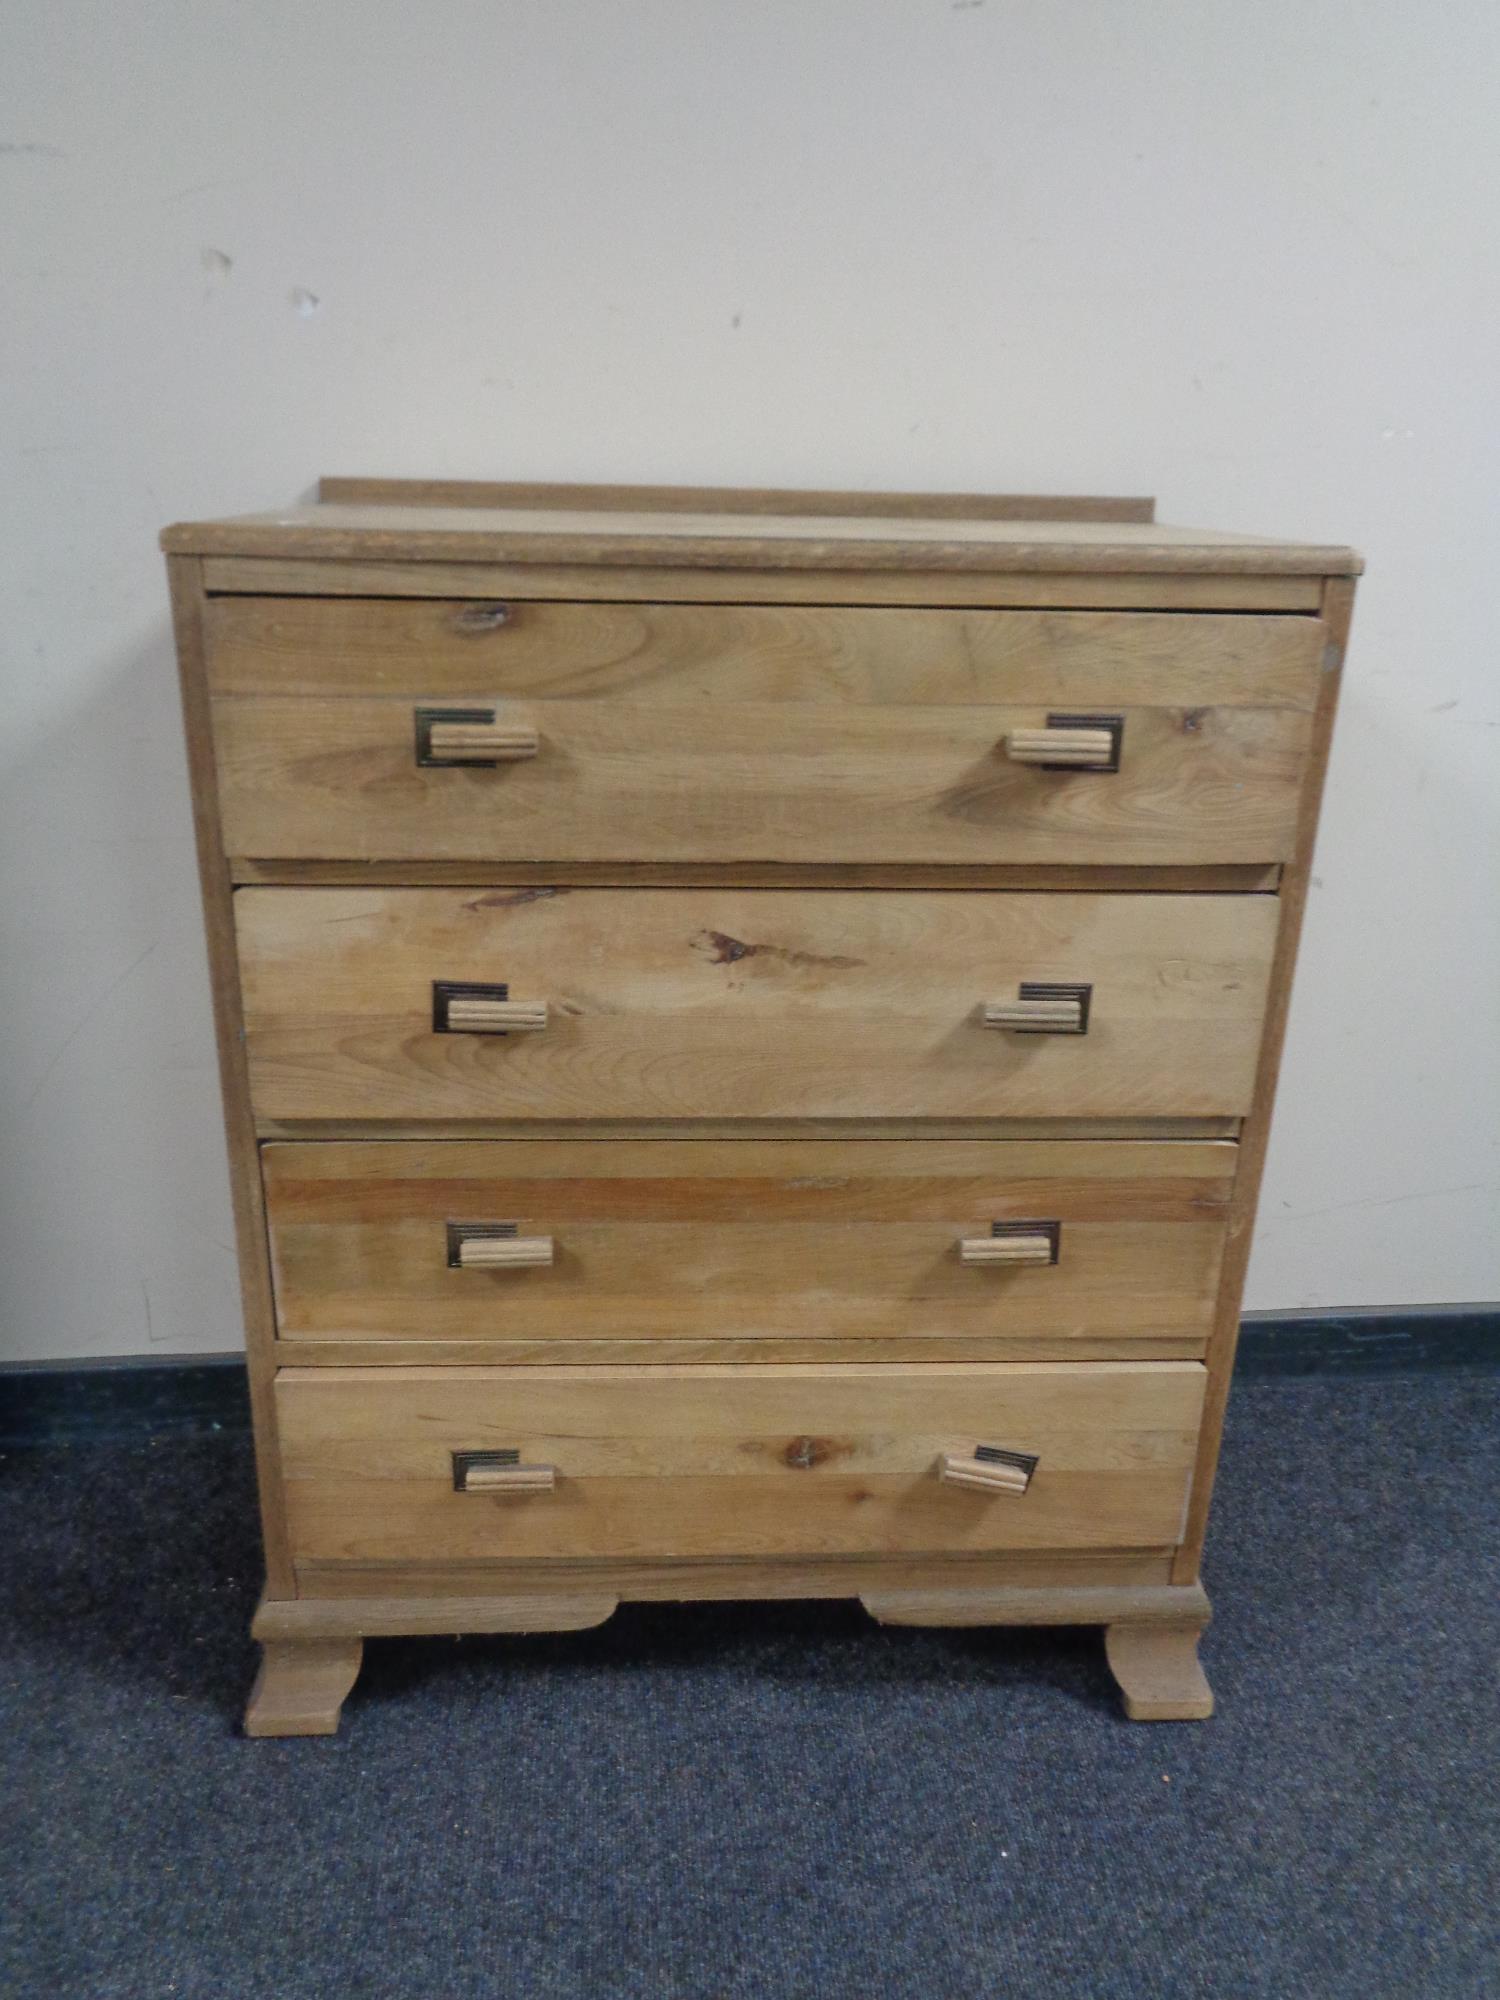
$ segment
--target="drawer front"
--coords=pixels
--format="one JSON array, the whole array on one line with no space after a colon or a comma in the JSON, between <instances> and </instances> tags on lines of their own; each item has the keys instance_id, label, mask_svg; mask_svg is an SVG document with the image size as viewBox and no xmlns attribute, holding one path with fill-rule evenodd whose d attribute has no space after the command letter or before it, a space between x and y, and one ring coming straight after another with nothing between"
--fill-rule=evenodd
<instances>
[{"instance_id":1,"label":"drawer front","mask_svg":"<svg viewBox=\"0 0 1500 2000\"><path fill-rule=\"evenodd\" d=\"M1167 1548L1180 1534L1206 1374L1196 1362L855 1367L282 1370L275 1387L292 1550L301 1562L470 1562L532 1558L626 1558ZM1025 1491L962 1483L980 1448L1036 1459ZM456 1491L455 1454L515 1454L516 1483ZM482 1459L457 1477L495 1477Z\"/></svg>"},{"instance_id":2,"label":"drawer front","mask_svg":"<svg viewBox=\"0 0 1500 2000\"><path fill-rule=\"evenodd\" d=\"M270 1144L263 1159L279 1330L284 1338L328 1343L331 1359L350 1341L486 1343L496 1358L544 1358L548 1342L590 1340L648 1343L668 1360L675 1344L917 1341L978 1351L996 1345L1031 1358L1123 1354L1202 1355L1208 1333L1237 1149L1227 1142L529 1141Z\"/></svg>"},{"instance_id":3,"label":"drawer front","mask_svg":"<svg viewBox=\"0 0 1500 2000\"><path fill-rule=\"evenodd\" d=\"M1318 676L1319 621L1289 616L599 604L512 604L221 597L210 602L207 640L226 848L251 858L523 861L1124 864L1271 864L1290 855ZM1047 768L1011 736L1080 713L1120 721L1118 770Z\"/></svg>"},{"instance_id":4,"label":"drawer front","mask_svg":"<svg viewBox=\"0 0 1500 2000\"><path fill-rule=\"evenodd\" d=\"M1276 923L1274 897L727 890L250 890L235 895L252 1097L263 1119L546 1119L1241 1115L1248 1106ZM1086 1032L1039 1032L987 1023L989 1007L1009 1018L1030 986L1077 988L1073 1002L1033 998L1051 1029L1087 1000Z\"/></svg>"}]
</instances>

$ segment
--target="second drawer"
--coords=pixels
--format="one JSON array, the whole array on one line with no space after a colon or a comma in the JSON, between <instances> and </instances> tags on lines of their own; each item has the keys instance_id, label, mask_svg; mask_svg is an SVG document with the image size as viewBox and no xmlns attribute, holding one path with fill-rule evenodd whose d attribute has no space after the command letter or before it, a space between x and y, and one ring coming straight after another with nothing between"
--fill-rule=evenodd
<instances>
[{"instance_id":1,"label":"second drawer","mask_svg":"<svg viewBox=\"0 0 1500 2000\"><path fill-rule=\"evenodd\" d=\"M329 1358L380 1342L406 1359L412 1343L461 1342L481 1359L538 1360L564 1343L618 1342L655 1359L733 1350L742 1356L843 1352L961 1358L1195 1357L1205 1351L1238 1149L1228 1142L521 1141L270 1144L262 1152L280 1335L322 1345Z\"/></svg>"},{"instance_id":2,"label":"second drawer","mask_svg":"<svg viewBox=\"0 0 1500 2000\"><path fill-rule=\"evenodd\" d=\"M710 889L290 889L243 889L235 896L252 1098L262 1120L988 1119L1006 1117L1236 1117L1248 1110L1277 921L1276 898L1259 896Z\"/></svg>"}]
</instances>

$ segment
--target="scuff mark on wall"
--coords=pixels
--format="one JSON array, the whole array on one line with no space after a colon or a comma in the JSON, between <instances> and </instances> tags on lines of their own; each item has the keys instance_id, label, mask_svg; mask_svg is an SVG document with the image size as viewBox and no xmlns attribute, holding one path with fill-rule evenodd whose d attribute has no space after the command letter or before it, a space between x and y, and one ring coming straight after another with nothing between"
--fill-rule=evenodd
<instances>
[{"instance_id":1,"label":"scuff mark on wall","mask_svg":"<svg viewBox=\"0 0 1500 2000\"><path fill-rule=\"evenodd\" d=\"M156 949L157 941L153 940L125 969L121 974L94 997L76 1023L63 1038L36 1083L23 1100L21 1108L27 1111L35 1104L70 1048L94 1017Z\"/></svg>"}]
</instances>

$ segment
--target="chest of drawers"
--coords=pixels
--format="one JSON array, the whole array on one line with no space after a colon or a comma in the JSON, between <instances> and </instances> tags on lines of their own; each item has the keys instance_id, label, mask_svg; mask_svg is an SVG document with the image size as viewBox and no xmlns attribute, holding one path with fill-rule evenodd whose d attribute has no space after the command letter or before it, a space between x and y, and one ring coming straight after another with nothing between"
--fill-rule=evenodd
<instances>
[{"instance_id":1,"label":"chest of drawers","mask_svg":"<svg viewBox=\"0 0 1500 2000\"><path fill-rule=\"evenodd\" d=\"M369 1636L584 1628L627 1599L855 1597L885 1623L1097 1623L1131 1717L1207 1716L1199 1564L1356 564L1348 551L1158 527L1149 503L326 481L317 506L166 531L236 1210L267 1570L251 1734L331 1734Z\"/></svg>"}]
</instances>

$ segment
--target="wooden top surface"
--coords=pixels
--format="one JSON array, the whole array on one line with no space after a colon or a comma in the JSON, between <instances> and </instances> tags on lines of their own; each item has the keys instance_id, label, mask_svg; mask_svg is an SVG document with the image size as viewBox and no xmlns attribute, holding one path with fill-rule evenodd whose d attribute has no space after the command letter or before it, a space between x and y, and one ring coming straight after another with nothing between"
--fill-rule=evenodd
<instances>
[{"instance_id":1,"label":"wooden top surface","mask_svg":"<svg viewBox=\"0 0 1500 2000\"><path fill-rule=\"evenodd\" d=\"M320 503L271 513L175 525L163 531L162 546L170 554L385 561L412 560L786 570L1068 571L1300 575L1358 574L1362 564L1352 550L1157 524L1147 500L1002 496L794 493L651 488L508 486L461 482L324 480Z\"/></svg>"}]
</instances>

